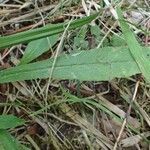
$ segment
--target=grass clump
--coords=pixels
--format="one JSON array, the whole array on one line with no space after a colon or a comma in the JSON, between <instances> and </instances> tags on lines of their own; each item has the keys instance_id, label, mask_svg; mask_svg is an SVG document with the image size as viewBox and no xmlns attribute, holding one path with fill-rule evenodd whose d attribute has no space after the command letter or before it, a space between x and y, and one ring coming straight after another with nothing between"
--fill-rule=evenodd
<instances>
[{"instance_id":1,"label":"grass clump","mask_svg":"<svg viewBox=\"0 0 150 150\"><path fill-rule=\"evenodd\" d=\"M113 1L110 4L107 0L100 1L70 1L66 0L60 1L43 1L26 2L18 1L2 1L0 4L0 30L1 34L0 41L0 47L1 51L0 60L1 65L0 76L0 96L1 100L0 107L1 114L0 119L0 146L4 149L34 149L38 150L53 149L104 149L108 150L117 149L148 149L149 145L149 138L150 134L149 129L150 124L149 109L150 88L149 83L149 70L150 56L148 20L148 5L147 1L135 1L132 3L125 1Z\"/></svg>"}]
</instances>

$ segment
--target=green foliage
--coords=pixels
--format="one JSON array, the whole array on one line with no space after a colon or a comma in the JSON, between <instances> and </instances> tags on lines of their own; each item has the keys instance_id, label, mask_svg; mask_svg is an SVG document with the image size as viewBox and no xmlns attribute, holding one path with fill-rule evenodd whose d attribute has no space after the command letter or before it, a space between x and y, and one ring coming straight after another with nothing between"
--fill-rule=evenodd
<instances>
[{"instance_id":1,"label":"green foliage","mask_svg":"<svg viewBox=\"0 0 150 150\"><path fill-rule=\"evenodd\" d=\"M10 133L5 130L0 129L0 142L1 150L21 150L21 148L17 142L10 134Z\"/></svg>"},{"instance_id":2,"label":"green foliage","mask_svg":"<svg viewBox=\"0 0 150 150\"><path fill-rule=\"evenodd\" d=\"M47 37L49 36L63 32L65 28L68 24L68 21L67 23L53 24L47 25L43 27L31 30L25 31L26 32L21 32L16 34L2 37L0 37L0 49L2 49L16 44L25 43L41 38ZM74 29L78 27L80 27L86 24L91 22L92 20L96 18L98 14L97 14L86 17L85 17L81 19L77 19L77 20L71 22L69 28L67 29Z\"/></svg>"},{"instance_id":3,"label":"green foliage","mask_svg":"<svg viewBox=\"0 0 150 150\"><path fill-rule=\"evenodd\" d=\"M0 149L3 150L25 150L29 149L23 146L13 137L11 135L6 129L13 128L24 124L25 123L23 119L20 119L12 115L0 115Z\"/></svg>"},{"instance_id":4,"label":"green foliage","mask_svg":"<svg viewBox=\"0 0 150 150\"><path fill-rule=\"evenodd\" d=\"M117 11L118 13L120 25L125 39L119 37L114 35L110 39L110 44L105 37L105 39L103 39L104 36L100 29L98 25L92 26L89 28L87 24L97 17L98 14L80 19L70 22L68 30L75 29L84 25L86 25L80 29L80 31L73 40L73 53L67 55L63 54L58 57L55 66L54 64L55 60L53 58L42 61L32 63L28 63L38 57L52 48L56 43L59 37L59 33L63 32L68 23L62 23L54 25L47 25L44 27L28 31L23 32L8 36L0 37L0 49L1 49L17 44L30 42L27 47L23 56L18 66L3 70L0 71L0 83L14 82L19 81L37 79L47 78L50 76L53 66L54 68L52 75L52 78L61 80L64 79L84 81L109 81L114 78L121 78L128 77L135 74L142 73L149 82L150 80L150 48L142 47L140 45L136 39L127 22L123 20L122 12L119 8ZM5 150L14 150L27 149L20 144L7 130L24 124L24 120L18 118L12 115L0 115L0 149ZM119 119L116 114L107 109L103 103L100 104L91 100L84 99L80 99L75 97L71 97L64 101L66 102L75 103L81 102L95 107L102 110L106 113L112 117L116 117L119 121ZM102 48L97 48L89 50L88 40L86 38L89 31L92 36L94 36L94 44L95 48L102 40ZM55 103L58 104L64 102L60 101ZM80 50L82 49L86 49L86 51ZM108 47L109 44L112 47Z\"/></svg>"},{"instance_id":5,"label":"green foliage","mask_svg":"<svg viewBox=\"0 0 150 150\"><path fill-rule=\"evenodd\" d=\"M143 49L142 48L136 39L134 34L129 28L129 26L123 19L122 13L120 8L117 9L118 12L119 20L122 31L127 44L129 48L131 54L138 66L141 72L145 77L148 82L150 82L150 63L149 61L145 56L143 52Z\"/></svg>"},{"instance_id":6,"label":"green foliage","mask_svg":"<svg viewBox=\"0 0 150 150\"><path fill-rule=\"evenodd\" d=\"M78 34L74 37L73 48L75 51L83 49L88 49L88 43L86 39L87 27L88 26L85 26L81 28Z\"/></svg>"},{"instance_id":7,"label":"green foliage","mask_svg":"<svg viewBox=\"0 0 150 150\"><path fill-rule=\"evenodd\" d=\"M77 79L83 81L103 81L110 80L116 77L126 77L137 74L137 73L141 73L141 71L134 60L134 58L132 57L128 48L124 46L125 47L107 47L98 49L94 49L89 51L80 51L77 53L72 54L68 55L63 55L59 57L58 58L56 63L55 66L52 77L56 79ZM34 79L41 78L48 78L50 74L51 68L53 64L54 59L50 59L46 60L33 63L21 65L19 66L0 71L0 83L12 82L17 81ZM143 53L149 60L150 63L150 49L148 48L143 48Z\"/></svg>"},{"instance_id":8,"label":"green foliage","mask_svg":"<svg viewBox=\"0 0 150 150\"><path fill-rule=\"evenodd\" d=\"M25 123L23 119L17 118L16 116L10 115L0 115L0 129L7 129L16 127L20 125L23 125Z\"/></svg>"},{"instance_id":9,"label":"green foliage","mask_svg":"<svg viewBox=\"0 0 150 150\"><path fill-rule=\"evenodd\" d=\"M57 35L53 35L47 38L44 38L40 39L30 42L25 50L25 52L22 59L21 58L20 64L23 64L31 62L33 60L44 53L45 52L46 52L51 49L58 40L59 36L59 34L55 34Z\"/></svg>"},{"instance_id":10,"label":"green foliage","mask_svg":"<svg viewBox=\"0 0 150 150\"><path fill-rule=\"evenodd\" d=\"M117 9L120 25L123 33L124 39L114 35L110 38L110 43L108 42L106 37L103 42L104 35L101 31L98 25L93 26L89 27L86 25L89 23L99 15L97 14L70 22L69 21L69 25L68 30L77 29L75 28L83 26L76 35L73 40L73 53L66 55L64 54L59 56L57 60L55 66L54 64L55 60L53 58L42 61L32 63L28 63L54 47L59 37L59 33L62 33L68 24L68 22L57 24L50 24L40 28L23 32L8 36L0 37L0 49L12 46L17 44L30 42L25 50L25 52L18 66L3 70L0 71L0 83L4 83L11 82L27 80L47 78L50 76L53 66L54 68L51 78L63 80L64 79L86 81L108 81L114 78L121 78L128 77L135 74L142 73L149 82L150 80L150 48L142 47L138 42L135 37L134 33L130 30L129 26L126 21L124 21L121 10ZM25 121L16 117L12 115L0 115L0 150L15 150L28 149L22 146L7 130L25 124ZM71 95L68 99L57 102L54 104L59 104L63 102L76 103L82 102L84 104L94 106L94 107L103 111L108 114L112 117L116 118L120 121L122 120L116 115L118 114L110 111L103 103L99 103L95 101L86 99L80 99ZM86 38L89 31L94 38L94 42L95 47L102 41L102 48L96 48L89 51L89 43ZM48 108L48 105L40 110ZM86 51L81 50L85 49Z\"/></svg>"},{"instance_id":11,"label":"green foliage","mask_svg":"<svg viewBox=\"0 0 150 150\"><path fill-rule=\"evenodd\" d=\"M100 27L97 25L93 26L91 26L90 31L92 36L94 36L95 40L96 41L94 41L96 46L99 44L102 39L104 35L101 31ZM105 39L103 43L105 46L106 41ZM108 47L108 42L107 45Z\"/></svg>"},{"instance_id":12,"label":"green foliage","mask_svg":"<svg viewBox=\"0 0 150 150\"><path fill-rule=\"evenodd\" d=\"M125 40L115 37L115 39L112 39L112 43L113 47L107 47L96 49L89 51L81 51L68 55L63 55L58 58L55 65L52 77L56 79L76 79L82 81L107 81L112 79L116 77L127 77L139 73L143 73L145 77L149 80L150 67L149 62L150 62L147 58L147 54L150 52L149 48L145 48L141 47L130 30L128 26L125 21L120 21ZM24 63L28 63L39 56L43 53L49 50L49 43L46 37L32 42L28 45L24 55L19 66L0 71L0 83L12 82L17 81L46 78L50 77L50 73L53 65L54 59L50 59L28 64ZM44 27L37 29L20 33L13 35L4 37L0 37L0 48L2 48L19 43L26 42L35 39L48 36L52 47L56 42L58 37L58 33L63 32L66 25L68 25L65 23L54 25L48 25ZM74 48L82 47L86 49L87 45L85 38L87 33L87 28L81 28L80 32L74 40ZM73 21L70 24L69 29L73 29L84 25L88 23L95 18L98 14L91 16L87 17ZM101 32L97 24L95 27L91 27L91 34L95 36L97 43L101 40ZM120 19L123 20L121 13L118 10ZM127 42L128 47L122 46L120 45L126 45ZM147 49L147 51L144 50Z\"/></svg>"},{"instance_id":13,"label":"green foliage","mask_svg":"<svg viewBox=\"0 0 150 150\"><path fill-rule=\"evenodd\" d=\"M113 35L110 41L111 46L117 47L118 46L126 46L127 45L124 39L121 37L114 35Z\"/></svg>"}]
</instances>

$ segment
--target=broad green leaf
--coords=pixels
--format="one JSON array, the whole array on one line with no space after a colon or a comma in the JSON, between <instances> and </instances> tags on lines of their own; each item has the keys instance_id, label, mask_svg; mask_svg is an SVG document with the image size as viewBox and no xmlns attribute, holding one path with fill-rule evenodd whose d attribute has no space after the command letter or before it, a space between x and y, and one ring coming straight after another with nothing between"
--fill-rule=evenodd
<instances>
[{"instance_id":1,"label":"broad green leaf","mask_svg":"<svg viewBox=\"0 0 150 150\"><path fill-rule=\"evenodd\" d=\"M63 32L65 28L68 24L68 22L64 22L66 23L54 24L46 25L46 26L39 28L22 32L12 35L0 37L0 49L1 49L14 45L21 43L25 43L38 39L46 37ZM77 29L75 28L80 27L88 23L89 23L98 16L99 13L97 13L97 14L82 18L83 19L78 19L74 21L71 22L69 28L67 29Z\"/></svg>"},{"instance_id":2,"label":"broad green leaf","mask_svg":"<svg viewBox=\"0 0 150 150\"><path fill-rule=\"evenodd\" d=\"M55 34L57 35L53 35L47 38L44 38L40 39L30 42L25 50L25 52L22 59L21 58L20 64L23 64L31 62L33 60L45 52L46 52L54 46L54 45L57 41L59 37L59 34Z\"/></svg>"},{"instance_id":3,"label":"broad green leaf","mask_svg":"<svg viewBox=\"0 0 150 150\"><path fill-rule=\"evenodd\" d=\"M0 129L7 129L16 127L24 124L25 123L23 119L17 118L16 116L10 115L0 115Z\"/></svg>"},{"instance_id":4,"label":"broad green leaf","mask_svg":"<svg viewBox=\"0 0 150 150\"><path fill-rule=\"evenodd\" d=\"M10 134L8 134L10 133L5 130L0 129L0 147L4 149L1 150L21 150L21 148L16 141Z\"/></svg>"},{"instance_id":5,"label":"broad green leaf","mask_svg":"<svg viewBox=\"0 0 150 150\"><path fill-rule=\"evenodd\" d=\"M130 50L126 47L104 47L106 48L101 48L88 51L80 51L80 52L68 55L63 55L59 57L58 58L53 71L52 77L56 79L75 79L83 81L105 81L110 80L116 77L128 77L132 75L134 75L141 72L139 68L131 55ZM0 83L3 83L17 81L34 79L41 78L48 78L50 74L52 65L53 65L53 59L50 59L46 60L33 63L22 65L4 70L0 71ZM143 52L145 56L149 61L150 63L150 48L143 48Z\"/></svg>"},{"instance_id":6,"label":"broad green leaf","mask_svg":"<svg viewBox=\"0 0 150 150\"><path fill-rule=\"evenodd\" d=\"M134 33L130 30L129 26L125 21L124 19L123 21L123 17L122 12L120 8L117 9L117 10L119 18L120 25L125 39L130 51L132 56L137 64L140 70L140 71L144 76L149 83L150 81L150 62L145 56L142 48L136 39Z\"/></svg>"}]
</instances>

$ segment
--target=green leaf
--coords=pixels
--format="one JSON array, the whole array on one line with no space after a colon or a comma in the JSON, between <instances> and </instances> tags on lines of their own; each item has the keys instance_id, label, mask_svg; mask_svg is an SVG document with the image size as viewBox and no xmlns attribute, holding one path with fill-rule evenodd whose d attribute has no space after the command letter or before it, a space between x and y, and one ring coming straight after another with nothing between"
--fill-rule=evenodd
<instances>
[{"instance_id":1,"label":"green leaf","mask_svg":"<svg viewBox=\"0 0 150 150\"><path fill-rule=\"evenodd\" d=\"M47 38L44 38L33 41L29 43L26 49L22 59L20 60L20 64L23 64L31 62L33 60L45 52L46 52L54 46L54 45L57 41L59 37L59 34L55 34L57 35L53 35Z\"/></svg>"},{"instance_id":2,"label":"green leaf","mask_svg":"<svg viewBox=\"0 0 150 150\"><path fill-rule=\"evenodd\" d=\"M39 28L22 32L12 35L1 37L0 38L0 49L1 49L14 45L21 43L25 43L38 39L46 37L63 32L68 23L64 22L66 23L54 24L46 25L46 26ZM75 28L80 27L88 23L89 23L98 16L99 13L97 13L97 14L82 18L83 19L78 19L74 21L71 22L69 28L67 29L77 29Z\"/></svg>"},{"instance_id":3,"label":"green leaf","mask_svg":"<svg viewBox=\"0 0 150 150\"><path fill-rule=\"evenodd\" d=\"M93 25L95 26L91 26L90 29L91 30L91 34L95 36L97 40L101 40L102 38L102 33L100 27L97 25Z\"/></svg>"},{"instance_id":4,"label":"green leaf","mask_svg":"<svg viewBox=\"0 0 150 150\"><path fill-rule=\"evenodd\" d=\"M145 56L142 48L136 39L134 33L130 30L129 26L123 18L122 12L120 8L117 9L117 10L119 18L120 25L125 39L128 46L131 54L138 66L140 70L140 71L144 76L149 83L150 81L150 62Z\"/></svg>"},{"instance_id":5,"label":"green leaf","mask_svg":"<svg viewBox=\"0 0 150 150\"><path fill-rule=\"evenodd\" d=\"M75 79L83 81L105 81L110 80L116 77L128 77L132 75L134 75L141 72L139 68L131 55L130 50L126 47L104 47L106 48L101 48L88 51L80 51L80 52L68 55L63 55L59 57L58 58L53 71L52 77L56 79ZM0 71L0 83L12 82L17 81L27 80L41 78L48 78L50 74L51 70L51 68L53 65L53 59L49 59L47 60L41 61L33 63L22 65L4 70ZM146 58L148 58L150 63L150 48L143 48L143 52Z\"/></svg>"},{"instance_id":6,"label":"green leaf","mask_svg":"<svg viewBox=\"0 0 150 150\"><path fill-rule=\"evenodd\" d=\"M25 123L23 119L17 118L16 116L10 115L0 115L0 129L7 129L16 127L24 124Z\"/></svg>"},{"instance_id":7,"label":"green leaf","mask_svg":"<svg viewBox=\"0 0 150 150\"><path fill-rule=\"evenodd\" d=\"M81 28L79 32L80 33L76 33L78 34L74 37L73 46L74 51L80 50L83 49L88 49L88 42L84 39L86 38L87 26L85 26Z\"/></svg>"},{"instance_id":8,"label":"green leaf","mask_svg":"<svg viewBox=\"0 0 150 150\"><path fill-rule=\"evenodd\" d=\"M4 149L1 150L21 150L21 148L14 138L9 134L10 133L5 130L0 129L0 147Z\"/></svg>"},{"instance_id":9,"label":"green leaf","mask_svg":"<svg viewBox=\"0 0 150 150\"><path fill-rule=\"evenodd\" d=\"M126 46L127 45L124 39L118 36L114 35L113 35L110 41L111 46L116 46L114 47L119 46Z\"/></svg>"}]
</instances>

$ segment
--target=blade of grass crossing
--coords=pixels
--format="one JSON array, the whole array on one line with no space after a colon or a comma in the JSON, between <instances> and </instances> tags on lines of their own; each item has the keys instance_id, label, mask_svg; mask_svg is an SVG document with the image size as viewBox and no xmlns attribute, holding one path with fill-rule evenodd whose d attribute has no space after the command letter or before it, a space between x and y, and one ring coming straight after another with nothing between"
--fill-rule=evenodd
<instances>
[{"instance_id":1,"label":"blade of grass crossing","mask_svg":"<svg viewBox=\"0 0 150 150\"><path fill-rule=\"evenodd\" d=\"M0 38L0 50L7 47L18 44L22 43L26 43L37 39L46 37L63 32L66 27L68 23L64 22L66 23L54 24L46 25L46 26L39 28L22 32L12 35L1 37ZM74 21L72 21L69 27L69 29L74 29L78 27L80 27L88 23L89 23L98 16L99 13L86 17L82 18L83 19L78 19Z\"/></svg>"},{"instance_id":2,"label":"blade of grass crossing","mask_svg":"<svg viewBox=\"0 0 150 150\"><path fill-rule=\"evenodd\" d=\"M131 53L139 68L146 79L147 82L150 82L150 63L149 61L144 55L142 48L135 37L134 33L129 29L129 25L124 21L121 9L119 8L118 7L117 11L119 18L120 25L125 39Z\"/></svg>"}]
</instances>

